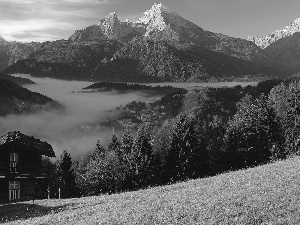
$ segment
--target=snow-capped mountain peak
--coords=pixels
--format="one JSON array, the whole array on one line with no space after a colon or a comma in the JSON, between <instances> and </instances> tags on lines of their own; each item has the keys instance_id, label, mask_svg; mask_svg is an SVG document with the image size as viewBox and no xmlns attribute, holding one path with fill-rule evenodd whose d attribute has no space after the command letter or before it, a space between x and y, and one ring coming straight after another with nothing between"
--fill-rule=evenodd
<instances>
[{"instance_id":1,"label":"snow-capped mountain peak","mask_svg":"<svg viewBox=\"0 0 300 225\"><path fill-rule=\"evenodd\" d=\"M268 47L270 45L278 40L286 37L291 36L295 33L300 32L300 18L297 19L291 22L291 24L279 30L277 30L263 37L248 37L247 40L251 41L257 45L258 46L264 49Z\"/></svg>"}]
</instances>

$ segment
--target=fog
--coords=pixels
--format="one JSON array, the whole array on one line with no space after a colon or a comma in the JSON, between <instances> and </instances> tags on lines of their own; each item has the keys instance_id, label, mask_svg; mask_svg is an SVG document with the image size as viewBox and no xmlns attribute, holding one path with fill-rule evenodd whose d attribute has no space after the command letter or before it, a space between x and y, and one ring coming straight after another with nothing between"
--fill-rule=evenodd
<instances>
[{"instance_id":1,"label":"fog","mask_svg":"<svg viewBox=\"0 0 300 225\"><path fill-rule=\"evenodd\" d=\"M66 110L42 111L28 115L9 115L5 117L0 117L0 135L3 135L10 131L20 131L23 133L46 141L52 145L57 157L66 149L75 157L83 155L92 150L95 146L99 138L105 145L112 134L112 129L98 126L91 129L84 129L84 127L91 125L96 125L100 118L104 116L103 112L113 109L118 106L123 105L131 101L150 101L154 96L149 97L142 93L133 93L119 94L115 92L108 92L80 93L81 89L91 84L90 82L70 81L65 81L47 78L37 78L26 75L18 74L14 76L26 77L38 84L23 86L30 90L40 93L60 102Z\"/></svg>"}]
</instances>

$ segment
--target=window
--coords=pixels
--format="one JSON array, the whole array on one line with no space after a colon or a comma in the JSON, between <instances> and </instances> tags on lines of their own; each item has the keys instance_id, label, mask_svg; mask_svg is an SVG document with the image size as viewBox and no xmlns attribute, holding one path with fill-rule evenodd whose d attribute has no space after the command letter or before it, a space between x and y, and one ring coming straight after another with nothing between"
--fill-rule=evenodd
<instances>
[{"instance_id":1,"label":"window","mask_svg":"<svg viewBox=\"0 0 300 225\"><path fill-rule=\"evenodd\" d=\"M20 181L9 181L9 201L15 201L20 199Z\"/></svg>"},{"instance_id":2,"label":"window","mask_svg":"<svg viewBox=\"0 0 300 225\"><path fill-rule=\"evenodd\" d=\"M19 166L18 168L19 158L18 153L10 153L10 172L13 173L18 173L19 169L18 170Z\"/></svg>"}]
</instances>

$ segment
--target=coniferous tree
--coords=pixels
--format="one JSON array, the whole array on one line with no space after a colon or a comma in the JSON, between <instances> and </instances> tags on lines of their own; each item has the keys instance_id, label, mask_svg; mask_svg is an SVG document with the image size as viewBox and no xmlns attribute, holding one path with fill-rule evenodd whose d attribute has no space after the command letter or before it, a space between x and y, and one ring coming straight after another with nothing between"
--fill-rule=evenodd
<instances>
[{"instance_id":1,"label":"coniferous tree","mask_svg":"<svg viewBox=\"0 0 300 225\"><path fill-rule=\"evenodd\" d=\"M108 151L114 151L118 156L120 153L120 143L113 129L113 133L111 137L110 142L109 142L107 147L108 149Z\"/></svg>"},{"instance_id":2,"label":"coniferous tree","mask_svg":"<svg viewBox=\"0 0 300 225\"><path fill-rule=\"evenodd\" d=\"M133 184L134 182L135 187L139 187L147 185L149 181L151 173L151 162L153 154L153 151L152 136L150 133L149 126L145 125L142 125L138 130L138 131L133 143L130 156L129 158L130 162L130 173L133 179Z\"/></svg>"},{"instance_id":3,"label":"coniferous tree","mask_svg":"<svg viewBox=\"0 0 300 225\"><path fill-rule=\"evenodd\" d=\"M76 197L78 193L77 192L77 188L75 180L75 176L72 164L72 159L70 155L67 150L64 150L60 157L60 159L57 164L58 177L59 181L59 186L61 189L61 197L65 198Z\"/></svg>"},{"instance_id":4,"label":"coniferous tree","mask_svg":"<svg viewBox=\"0 0 300 225\"><path fill-rule=\"evenodd\" d=\"M196 123L195 119L184 114L180 114L175 120L172 128L170 145L169 150L166 156L165 169L169 177L169 181L173 182L174 181L184 180L188 178L193 178L205 175L207 171L204 171L206 154L205 147L201 139L201 136L197 133L195 125Z\"/></svg>"},{"instance_id":5,"label":"coniferous tree","mask_svg":"<svg viewBox=\"0 0 300 225\"><path fill-rule=\"evenodd\" d=\"M282 84L273 88L270 93L269 97L269 101L271 105L275 111L277 116L280 120L285 132L286 146L290 154L300 154L300 138L299 140L300 132L300 85L299 81L294 81L287 85Z\"/></svg>"},{"instance_id":6,"label":"coniferous tree","mask_svg":"<svg viewBox=\"0 0 300 225\"><path fill-rule=\"evenodd\" d=\"M124 163L128 163L128 158L130 155L133 144L133 138L128 128L126 128L123 133L120 144L120 149L118 157L119 157L121 162Z\"/></svg>"},{"instance_id":7,"label":"coniferous tree","mask_svg":"<svg viewBox=\"0 0 300 225\"><path fill-rule=\"evenodd\" d=\"M231 169L236 169L259 165L259 164L268 162L274 156L273 153L279 154L279 157L283 157L284 153L283 142L284 144L284 139L280 123L277 118L273 109L268 104L267 98L263 95L254 100L251 96L247 95L238 104L238 111L230 122L225 135L227 146L226 148L228 164Z\"/></svg>"},{"instance_id":8,"label":"coniferous tree","mask_svg":"<svg viewBox=\"0 0 300 225\"><path fill-rule=\"evenodd\" d=\"M154 181L155 180L157 184L163 184L167 181L169 176L168 172L165 168L166 161L166 157L169 152L169 150L171 139L171 135L173 122L171 120L167 120L160 128L156 128L154 132L155 136L154 135L153 150L154 157L153 161L154 163L153 172L155 177Z\"/></svg>"},{"instance_id":9,"label":"coniferous tree","mask_svg":"<svg viewBox=\"0 0 300 225\"><path fill-rule=\"evenodd\" d=\"M106 151L104 147L102 145L99 139L96 144L96 146L94 150L91 155L91 157L95 158L99 157L103 158L105 155L105 151Z\"/></svg>"}]
</instances>

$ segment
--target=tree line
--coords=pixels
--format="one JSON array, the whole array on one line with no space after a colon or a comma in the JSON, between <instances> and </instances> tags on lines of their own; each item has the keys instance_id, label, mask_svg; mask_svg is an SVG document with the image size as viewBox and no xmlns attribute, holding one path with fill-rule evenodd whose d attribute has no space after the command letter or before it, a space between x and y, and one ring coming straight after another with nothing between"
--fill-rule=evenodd
<instances>
[{"instance_id":1,"label":"tree line","mask_svg":"<svg viewBox=\"0 0 300 225\"><path fill-rule=\"evenodd\" d=\"M76 197L134 190L186 180L211 176L228 171L251 167L299 154L300 136L300 83L298 79L280 80L265 81L254 87L240 87L228 88L192 90L185 95L180 112L175 118L167 120L162 126L158 127L151 124L143 124L134 135L129 129L125 129L120 137L113 133L107 145L103 146L99 140L95 145L95 150L78 160L72 160L68 151L64 151L57 163L51 164L52 172L52 189L56 190L61 187L62 197Z\"/></svg>"}]
</instances>

